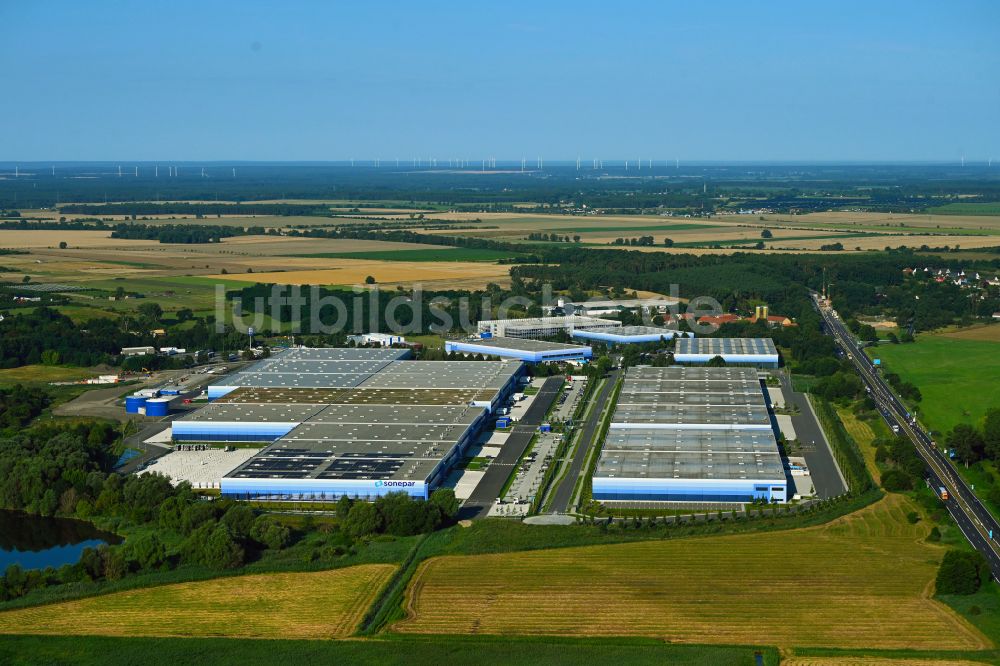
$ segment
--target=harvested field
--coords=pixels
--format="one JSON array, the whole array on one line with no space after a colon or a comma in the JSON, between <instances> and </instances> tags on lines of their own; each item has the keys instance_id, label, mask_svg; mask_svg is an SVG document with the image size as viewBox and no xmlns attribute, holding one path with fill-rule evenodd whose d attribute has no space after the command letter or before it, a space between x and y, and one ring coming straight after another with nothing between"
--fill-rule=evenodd
<instances>
[{"instance_id":1,"label":"harvested field","mask_svg":"<svg viewBox=\"0 0 1000 666\"><path fill-rule=\"evenodd\" d=\"M870 425L860 420L848 409L838 407L837 412L847 432L855 441L862 454L869 472L876 481L880 483L880 471L875 460L875 448L871 445L876 436Z\"/></svg>"},{"instance_id":2,"label":"harvested field","mask_svg":"<svg viewBox=\"0 0 1000 666\"><path fill-rule=\"evenodd\" d=\"M993 324L976 326L960 329L945 331L938 334L941 337L959 340L973 340L995 342L1000 342L1000 324Z\"/></svg>"},{"instance_id":3,"label":"harvested field","mask_svg":"<svg viewBox=\"0 0 1000 666\"><path fill-rule=\"evenodd\" d=\"M890 495L876 504L824 526L791 531L644 542L491 555L435 557L421 564L406 594L408 617L393 625L395 631L440 634L449 633L648 636L676 642L913 649L979 649L992 646L987 638L949 608L931 599L934 575L945 548L925 543L926 525L909 525L904 515L917 507L903 496Z\"/></svg>"},{"instance_id":4,"label":"harvested field","mask_svg":"<svg viewBox=\"0 0 1000 666\"><path fill-rule=\"evenodd\" d=\"M245 276L233 275L220 275L208 277L230 280L284 284L348 285L364 283L367 276L373 276L378 283L391 285L402 284L410 285L418 283L431 287L477 284L481 287L490 282L504 283L508 281L510 266L476 262L406 262L350 259L316 259L311 262L321 262L326 268L310 270L292 270L281 272L256 272ZM284 258L284 262L293 267L296 260Z\"/></svg>"},{"instance_id":5,"label":"harvested field","mask_svg":"<svg viewBox=\"0 0 1000 666\"><path fill-rule=\"evenodd\" d=\"M752 220L762 224L780 224L802 228L811 226L859 230L866 229L889 232L896 231L922 230L944 233L963 231L975 233L1000 233L1000 215L907 214L832 211L798 215L766 214L761 222L757 216L730 216L735 220L745 221Z\"/></svg>"},{"instance_id":6,"label":"harvested field","mask_svg":"<svg viewBox=\"0 0 1000 666\"><path fill-rule=\"evenodd\" d=\"M127 591L73 601L15 610L0 613L0 634L23 634L193 637L198 636L318 639L341 638L353 632L366 609L394 571L395 566L370 564L319 572L264 574L230 577Z\"/></svg>"},{"instance_id":7,"label":"harvested field","mask_svg":"<svg viewBox=\"0 0 1000 666\"><path fill-rule=\"evenodd\" d=\"M861 236L838 238L831 237L821 240L780 241L767 244L789 249L807 249L818 250L822 245L839 242L844 246L845 250L855 250L859 247L863 250L881 250L887 247L897 248L902 246L916 248L926 245L930 247L959 246L966 249L1000 246L1000 237L994 236L964 235L886 235L882 236Z\"/></svg>"},{"instance_id":8,"label":"harvested field","mask_svg":"<svg viewBox=\"0 0 1000 666\"><path fill-rule=\"evenodd\" d=\"M46 248L57 248L60 242L65 241L69 246L82 248L116 246L127 247L139 247L157 245L156 241L140 240L110 239L110 231L58 230L29 230L25 231L4 229L0 231L0 248L19 249Z\"/></svg>"}]
</instances>

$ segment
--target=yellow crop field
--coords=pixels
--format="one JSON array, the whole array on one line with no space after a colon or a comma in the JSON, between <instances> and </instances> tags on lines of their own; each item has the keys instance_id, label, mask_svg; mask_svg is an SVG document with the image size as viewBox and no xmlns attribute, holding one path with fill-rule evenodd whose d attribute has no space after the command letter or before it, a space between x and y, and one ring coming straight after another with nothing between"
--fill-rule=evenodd
<instances>
[{"instance_id":1,"label":"yellow crop field","mask_svg":"<svg viewBox=\"0 0 1000 666\"><path fill-rule=\"evenodd\" d=\"M394 624L395 631L418 633L462 633L600 636L628 635L691 643L764 644L805 647L979 649L991 646L988 639L949 608L931 599L934 576L945 549L923 542L928 527L908 524L904 515L917 507L909 500L894 494L865 509L820 527L790 531L644 542L489 555L436 557L422 563L407 592L408 617Z\"/></svg>"},{"instance_id":2,"label":"yellow crop field","mask_svg":"<svg viewBox=\"0 0 1000 666\"><path fill-rule=\"evenodd\" d=\"M120 636L282 638L323 639L345 637L354 631L366 609L394 571L394 565L372 564L318 572L246 575L141 589L0 613L0 634L91 635Z\"/></svg>"},{"instance_id":3,"label":"yellow crop field","mask_svg":"<svg viewBox=\"0 0 1000 666\"><path fill-rule=\"evenodd\" d=\"M367 276L373 276L379 284L423 284L429 286L453 285L457 284L482 286L489 282L506 283L509 279L509 266L479 262L418 262L346 259L321 260L325 268L310 270L292 270L277 272L257 272L242 275L238 274L207 276L212 278L241 281L286 284L346 285L363 284ZM283 263L290 265L294 260L286 258Z\"/></svg>"},{"instance_id":4,"label":"yellow crop field","mask_svg":"<svg viewBox=\"0 0 1000 666\"><path fill-rule=\"evenodd\" d=\"M0 248L22 249L58 247L60 242L66 242L69 246L82 247L99 247L106 246L135 247L155 245L157 241L139 240L110 239L110 231L61 230L0 230Z\"/></svg>"},{"instance_id":5,"label":"yellow crop field","mask_svg":"<svg viewBox=\"0 0 1000 666\"><path fill-rule=\"evenodd\" d=\"M962 659L948 659L896 658L865 656L833 656L825 655L821 657L793 657L781 660L782 666L985 666L986 662L975 661Z\"/></svg>"}]
</instances>

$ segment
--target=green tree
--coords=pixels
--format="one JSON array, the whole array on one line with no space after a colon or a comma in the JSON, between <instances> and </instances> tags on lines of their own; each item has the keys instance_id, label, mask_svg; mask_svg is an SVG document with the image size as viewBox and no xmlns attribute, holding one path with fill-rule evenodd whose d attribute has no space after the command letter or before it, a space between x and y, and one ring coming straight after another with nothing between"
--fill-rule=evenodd
<instances>
[{"instance_id":1,"label":"green tree","mask_svg":"<svg viewBox=\"0 0 1000 666\"><path fill-rule=\"evenodd\" d=\"M709 360L706 364L707 367L711 367L715 368L726 367L727 365L726 361L720 356L715 356Z\"/></svg>"},{"instance_id":2,"label":"green tree","mask_svg":"<svg viewBox=\"0 0 1000 666\"><path fill-rule=\"evenodd\" d=\"M157 569L166 561L167 555L165 546L156 533L151 532L128 538L124 545L126 559L136 565L139 570L148 571Z\"/></svg>"},{"instance_id":3,"label":"green tree","mask_svg":"<svg viewBox=\"0 0 1000 666\"><path fill-rule=\"evenodd\" d=\"M765 229L760 233L761 238L765 239L769 239L773 238L773 234L770 230L766 229Z\"/></svg>"},{"instance_id":4,"label":"green tree","mask_svg":"<svg viewBox=\"0 0 1000 666\"><path fill-rule=\"evenodd\" d=\"M227 528L222 525L217 525L204 545L201 554L201 563L216 569L230 569L239 567L243 564L245 555L244 551Z\"/></svg>"},{"instance_id":5,"label":"green tree","mask_svg":"<svg viewBox=\"0 0 1000 666\"><path fill-rule=\"evenodd\" d=\"M949 550L945 555L940 566L936 579L936 594L948 594L969 595L978 591L982 584L984 575L989 569L984 557L977 551L967 551Z\"/></svg>"},{"instance_id":6,"label":"green tree","mask_svg":"<svg viewBox=\"0 0 1000 666\"><path fill-rule=\"evenodd\" d=\"M244 540L250 538L252 529L255 523L255 516L253 511L248 505L236 503L229 507L220 520L220 524L228 528L233 537L239 540Z\"/></svg>"},{"instance_id":7,"label":"green tree","mask_svg":"<svg viewBox=\"0 0 1000 666\"><path fill-rule=\"evenodd\" d=\"M450 488L440 488L431 493L429 503L440 511L442 518L451 521L457 517L460 506L459 502L455 496L454 490Z\"/></svg>"},{"instance_id":8,"label":"green tree","mask_svg":"<svg viewBox=\"0 0 1000 666\"><path fill-rule=\"evenodd\" d=\"M1000 408L992 408L986 411L983 423L982 434L985 456L993 460L1000 460Z\"/></svg>"},{"instance_id":9,"label":"green tree","mask_svg":"<svg viewBox=\"0 0 1000 666\"><path fill-rule=\"evenodd\" d=\"M370 275L365 277L365 284L372 285L372 284L376 284L376 279L372 276Z\"/></svg>"},{"instance_id":10,"label":"green tree","mask_svg":"<svg viewBox=\"0 0 1000 666\"><path fill-rule=\"evenodd\" d=\"M344 524L344 528L347 533L354 537L361 537L379 532L382 528L383 524L383 520L381 515L374 505L368 502L360 501L353 503Z\"/></svg>"},{"instance_id":11,"label":"green tree","mask_svg":"<svg viewBox=\"0 0 1000 666\"><path fill-rule=\"evenodd\" d=\"M155 302L143 302L137 309L138 314L148 323L154 323L159 322L163 314L162 306Z\"/></svg>"},{"instance_id":12,"label":"green tree","mask_svg":"<svg viewBox=\"0 0 1000 666\"><path fill-rule=\"evenodd\" d=\"M341 521L346 520L352 505L351 499L345 494L338 499L336 507L336 515Z\"/></svg>"},{"instance_id":13,"label":"green tree","mask_svg":"<svg viewBox=\"0 0 1000 666\"><path fill-rule=\"evenodd\" d=\"M972 463L981 459L984 452L984 441L975 428L968 424L960 423L953 428L946 438L947 447L954 450L957 458L966 463Z\"/></svg>"},{"instance_id":14,"label":"green tree","mask_svg":"<svg viewBox=\"0 0 1000 666\"><path fill-rule=\"evenodd\" d=\"M291 530L286 526L267 516L259 516L253 524L250 535L253 540L273 550L279 550L285 547L291 543Z\"/></svg>"}]
</instances>

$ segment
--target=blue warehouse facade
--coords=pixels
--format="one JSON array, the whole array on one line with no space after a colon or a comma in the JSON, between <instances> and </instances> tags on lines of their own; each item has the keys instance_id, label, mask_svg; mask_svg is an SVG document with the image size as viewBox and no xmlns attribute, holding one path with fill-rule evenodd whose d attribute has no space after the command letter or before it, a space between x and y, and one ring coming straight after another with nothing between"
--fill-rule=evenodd
<instances>
[{"instance_id":1,"label":"blue warehouse facade","mask_svg":"<svg viewBox=\"0 0 1000 666\"><path fill-rule=\"evenodd\" d=\"M608 344L630 344L659 342L673 339L676 336L689 336L694 337L692 333L663 328L647 326L622 326L624 327L594 330L586 329L576 329L571 332L571 337L590 342L598 342Z\"/></svg>"},{"instance_id":2,"label":"blue warehouse facade","mask_svg":"<svg viewBox=\"0 0 1000 666\"><path fill-rule=\"evenodd\" d=\"M522 361L529 363L560 362L587 362L592 358L593 352L589 346L558 343L531 339L496 337L492 336L467 340L446 340L445 351L466 354L478 354Z\"/></svg>"}]
</instances>

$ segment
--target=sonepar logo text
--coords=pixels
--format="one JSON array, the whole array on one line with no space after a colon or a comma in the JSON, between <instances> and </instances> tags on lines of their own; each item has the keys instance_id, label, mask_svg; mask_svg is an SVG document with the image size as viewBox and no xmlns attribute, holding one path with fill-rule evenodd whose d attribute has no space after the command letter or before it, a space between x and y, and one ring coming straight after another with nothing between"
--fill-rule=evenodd
<instances>
[{"instance_id":1,"label":"sonepar logo text","mask_svg":"<svg viewBox=\"0 0 1000 666\"><path fill-rule=\"evenodd\" d=\"M411 487L417 483L413 481L375 481L375 487Z\"/></svg>"}]
</instances>

